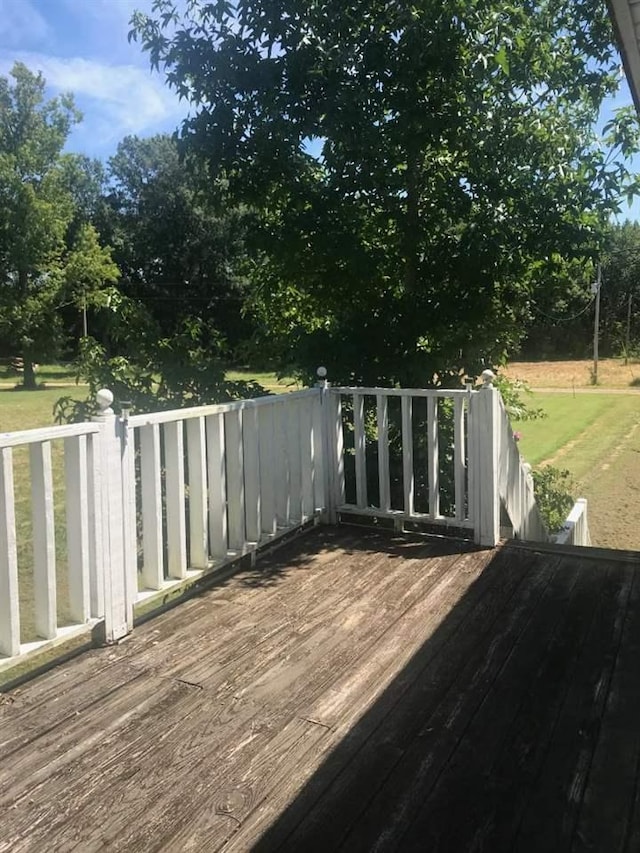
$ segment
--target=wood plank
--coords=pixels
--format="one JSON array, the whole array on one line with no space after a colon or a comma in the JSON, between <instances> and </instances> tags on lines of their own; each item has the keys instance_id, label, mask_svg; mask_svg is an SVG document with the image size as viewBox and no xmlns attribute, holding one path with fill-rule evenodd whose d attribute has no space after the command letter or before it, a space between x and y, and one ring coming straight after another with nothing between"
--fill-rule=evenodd
<instances>
[{"instance_id":1,"label":"wood plank","mask_svg":"<svg viewBox=\"0 0 640 853\"><path fill-rule=\"evenodd\" d=\"M633 576L632 567L622 565L618 570L609 572L598 605L597 611L570 684L570 689L555 726L548 753L524 812L514 847L518 850L565 849L570 846L587 783L588 773L601 725L621 637Z\"/></svg>"},{"instance_id":2,"label":"wood plank","mask_svg":"<svg viewBox=\"0 0 640 853\"><path fill-rule=\"evenodd\" d=\"M440 516L440 487L439 476L440 472L439 459L438 428L438 398L429 397L427 401L427 441L428 463L429 509L429 516L434 519Z\"/></svg>"},{"instance_id":3,"label":"wood plank","mask_svg":"<svg viewBox=\"0 0 640 853\"><path fill-rule=\"evenodd\" d=\"M100 797L83 807L83 826L87 828L83 840L91 850L91 825L103 840L107 830L104 822L93 819L101 809L108 814L110 826L118 824L123 832L132 827L142 830L143 821L131 820L135 812L148 817L149 801L140 797L139 785L127 786L127 767L122 758L122 741L128 738L129 748L136 752L139 778L158 777L157 739L147 723L152 721L163 743L164 767L170 768L173 781L183 772L193 785L193 772L209 780L220 765L220 749L233 750L257 721L264 723L265 713L272 722L264 732L269 738L294 711L300 695L309 696L309 670L313 673L317 691L322 691L324 679L332 674L336 665L335 657L325 652L334 644L333 632L326 629L327 615L320 622L322 637L320 644L311 638L301 644L295 633L291 636L295 653L304 657L313 653L316 666L302 668L294 681L288 680L286 688L273 695L274 704L261 702L268 680L256 686L253 670L247 673L249 691L238 700L232 700L241 684L231 683L227 689L220 685L220 694L210 694L205 683L201 697L202 713L193 717L176 707L175 713L167 707L166 714L174 717L173 728L169 729L168 721L155 713L142 726L137 716L130 718L134 742L122 731L109 748L115 750L114 754L100 757L101 791L118 791L118 809L115 815L108 798ZM355 623L347 608L338 622L349 626L348 637L355 639L361 635L372 635L384 629L384 612L379 611L378 603L372 601L370 606ZM56 785L56 813L62 815L82 797L83 779L71 780L61 764L59 781ZM158 799L159 820L168 820L174 826L181 806L186 822L193 819L192 800L185 800L182 792L172 785L163 789L179 800L169 809ZM87 751L76 761L74 775L84 767L86 772L95 771L95 758ZM415 585L415 578L406 564L391 559L405 585ZM346 661L351 658L360 644L350 641L341 653ZM388 591L391 602L400 579L389 576ZM364 597L371 600L371 581L363 591ZM230 737L229 726L238 727L236 740ZM159 831L155 817L145 825ZM61 749L60 732L56 732L55 749ZM122 811L122 802L131 798L130 809ZM204 776L202 759L210 763ZM211 802L211 790L207 786L206 801ZM110 774L115 774L114 784L107 784ZM57 821L52 814L48 832ZM218 781L223 785L226 777L223 772ZM292 648L282 653L291 657ZM147 764L150 776L144 771ZM294 660L292 666L300 667Z\"/></svg>"},{"instance_id":4,"label":"wood plank","mask_svg":"<svg viewBox=\"0 0 640 853\"><path fill-rule=\"evenodd\" d=\"M300 723L312 723L316 736L322 736L326 728L304 714L291 715L313 696L322 694L326 687L359 653L366 655L368 649L385 630L386 602L402 580L413 591L410 597L413 603L422 598L428 582L417 583L406 570L396 575L394 582L377 594L375 611L354 601L343 617L318 626L309 640L300 640L286 651L286 658L257 679L252 676L244 679L248 687L238 695L243 701L265 702L260 718L260 728L244 725L244 737L240 738L242 747L227 761L217 759L206 763L207 796L215 801L231 804L228 809L212 814L210 809L182 810L183 830L171 835L171 844L177 849L218 849L235 828L266 795L282 783L276 776L282 751L291 749L290 739L299 731ZM166 812L174 816L170 827L175 833L180 803L175 802L153 817L154 827ZM317 742L312 729L299 745L303 754ZM430 574L430 582L435 585L438 578L448 573L450 566L442 564ZM276 724L278 719L291 721L284 726ZM351 643L343 633L346 627ZM284 772L291 774L291 765ZM397 620L404 610L396 613ZM343 634L337 642L337 633ZM300 755L293 761L294 767Z\"/></svg>"},{"instance_id":5,"label":"wood plank","mask_svg":"<svg viewBox=\"0 0 640 853\"><path fill-rule=\"evenodd\" d=\"M186 420L188 485L189 493L189 567L204 569L208 564L207 480L206 439L204 418L195 418Z\"/></svg>"},{"instance_id":6,"label":"wood plank","mask_svg":"<svg viewBox=\"0 0 640 853\"><path fill-rule=\"evenodd\" d=\"M246 535L247 541L256 544L260 541L262 525L261 518L261 493L258 408L254 407L243 410L243 426L242 433L245 503Z\"/></svg>"},{"instance_id":7,"label":"wood plank","mask_svg":"<svg viewBox=\"0 0 640 853\"><path fill-rule=\"evenodd\" d=\"M65 491L68 563L69 611L72 620L81 623L86 622L90 615L89 551L89 530L88 509L86 435L64 439Z\"/></svg>"},{"instance_id":8,"label":"wood plank","mask_svg":"<svg viewBox=\"0 0 640 853\"><path fill-rule=\"evenodd\" d=\"M88 498L89 552L90 612L92 618L103 618L105 613L104 558L102 502L102 462L100 445L92 435L87 444Z\"/></svg>"},{"instance_id":9,"label":"wood plank","mask_svg":"<svg viewBox=\"0 0 640 853\"><path fill-rule=\"evenodd\" d=\"M363 552L359 571L357 561L351 562L352 598L345 597L338 581L345 571L341 552L332 549L314 560L315 570L293 579L280 591L275 585L245 588L243 581L257 573L246 573L238 579L235 599L230 599L226 590L208 593L208 602L191 601L138 630L123 647L109 653L108 663L101 665L110 668L114 660L135 662L136 667L164 677L176 677L191 683L202 682L209 690L230 680L237 680L250 670L250 682L267 667L267 650L274 661L281 654L286 633L294 630L298 642L330 617L337 618L359 598L368 596L381 559L372 559L368 551ZM85 685L92 672L82 667L72 684L64 676L70 673L65 667L46 676L39 691L30 689L31 703L25 708L23 695L19 695L17 702L2 708L3 736L10 737L12 726L25 746L32 738L23 737L26 729L37 731L39 726L48 734L62 720L75 715L84 705ZM394 584L394 571L386 572L378 587L380 595ZM356 544L356 539L342 535L339 541ZM311 536L314 541L331 541L333 537ZM11 766L7 761L1 770L11 776ZM204 644L209 652L203 659L199 653ZM419 550L422 555L430 553L423 545ZM59 743L63 736L57 731L54 735ZM99 660L94 676L102 670ZM103 659L102 651L91 655Z\"/></svg>"},{"instance_id":10,"label":"wood plank","mask_svg":"<svg viewBox=\"0 0 640 853\"><path fill-rule=\"evenodd\" d=\"M308 849L331 849L344 830L344 822L363 808L357 801L358 791L346 766L355 755L368 748L367 741L376 731L384 717L402 715L406 692L414 680L416 671L446 657L449 645L464 621L464 615L475 609L480 619L480 599L494 580L482 575L489 557L474 554L461 557L394 622L376 644L359 659L357 668L352 668L301 715L328 729L330 735L322 744L322 750L313 750L296 764L278 784L276 792L263 802L234 838L228 850ZM373 774L381 769L381 755L387 763L390 755L398 756L397 747L386 742L376 742L371 754L377 756ZM447 616L452 606L456 616L452 619ZM432 687L438 680L433 671ZM502 585L501 594L508 588Z\"/></svg>"},{"instance_id":11,"label":"wood plank","mask_svg":"<svg viewBox=\"0 0 640 853\"><path fill-rule=\"evenodd\" d=\"M414 484L415 480L414 469L413 435L412 430L412 398L406 394L401 397L402 437L403 481L403 492L404 498L403 509L406 514L411 515L414 513Z\"/></svg>"},{"instance_id":12,"label":"wood plank","mask_svg":"<svg viewBox=\"0 0 640 853\"><path fill-rule=\"evenodd\" d=\"M209 512L209 546L211 556L215 559L226 558L228 551L227 496L226 475L226 455L224 421L224 414L214 414L207 417L205 424L207 447L207 452Z\"/></svg>"},{"instance_id":13,"label":"wood plank","mask_svg":"<svg viewBox=\"0 0 640 853\"><path fill-rule=\"evenodd\" d=\"M303 519L312 517L316 507L314 494L316 473L315 468L315 447L313 418L315 401L303 401L299 406L300 418L301 481L302 479L301 494L302 509L301 514Z\"/></svg>"},{"instance_id":14,"label":"wood plank","mask_svg":"<svg viewBox=\"0 0 640 853\"><path fill-rule=\"evenodd\" d=\"M259 447L261 498L261 519L262 533L269 537L277 532L276 499L275 485L276 481L275 437L274 433L275 423L275 412L276 404L269 406L263 406L258 410L259 418Z\"/></svg>"},{"instance_id":15,"label":"wood plank","mask_svg":"<svg viewBox=\"0 0 640 853\"><path fill-rule=\"evenodd\" d=\"M356 503L359 508L364 508L368 507L367 485L366 458L366 440L364 418L364 401L365 399L363 395L356 395L353 402L354 408L354 439L355 461L356 493Z\"/></svg>"},{"instance_id":16,"label":"wood plank","mask_svg":"<svg viewBox=\"0 0 640 853\"><path fill-rule=\"evenodd\" d=\"M287 450L287 410L283 402L279 401L274 409L275 451L275 482L277 525L285 528L290 526L291 508L290 474L289 461Z\"/></svg>"},{"instance_id":17,"label":"wood plank","mask_svg":"<svg viewBox=\"0 0 640 853\"><path fill-rule=\"evenodd\" d=\"M534 620L512 652L497 680L476 714L407 835L407 844L420 836L427 844L440 845L443 850L471 849L482 844L489 849L511 849L528 792L547 751L557 716L567 693L569 680L580 654L583 641L591 626L604 575L597 567L575 560L573 568L566 564L562 570L568 581L572 573L576 582L563 596L545 604L545 612Z\"/></svg>"},{"instance_id":18,"label":"wood plank","mask_svg":"<svg viewBox=\"0 0 640 853\"><path fill-rule=\"evenodd\" d=\"M329 440L331 448L331 457L330 464L333 469L332 480L334 485L333 506L337 508L345 504L346 500L346 495L344 461L344 440L342 414L342 401L339 393L332 389L328 395L329 416L328 420Z\"/></svg>"},{"instance_id":19,"label":"wood plank","mask_svg":"<svg viewBox=\"0 0 640 853\"><path fill-rule=\"evenodd\" d=\"M638 661L640 657L640 578L636 568L621 641L597 743L590 766L588 780L571 848L576 852L602 850L611 852L640 849L640 839L637 796L638 769L640 761L640 730L638 724L638 709L640 705L640 681L637 676ZM636 801L634 809L634 792L636 792Z\"/></svg>"},{"instance_id":20,"label":"wood plank","mask_svg":"<svg viewBox=\"0 0 640 853\"><path fill-rule=\"evenodd\" d=\"M389 511L391 507L390 501L389 446L388 404L387 397L379 394L377 397L377 418L378 440L378 467L379 489L380 498L379 505L381 510L385 511Z\"/></svg>"},{"instance_id":21,"label":"wood plank","mask_svg":"<svg viewBox=\"0 0 640 853\"><path fill-rule=\"evenodd\" d=\"M457 396L454 400L454 447L453 451L454 473L455 505L455 517L458 522L463 521L467 516L465 505L466 489L465 491L466 471L465 462L466 458L465 441L465 425L464 400Z\"/></svg>"},{"instance_id":22,"label":"wood plank","mask_svg":"<svg viewBox=\"0 0 640 853\"><path fill-rule=\"evenodd\" d=\"M358 547L359 534L330 531L319 529L298 540L290 543L262 560L259 569L239 573L220 587L209 590L201 597L189 600L158 618L138 628L125 644L115 649L96 650L74 661L73 666L57 668L31 683L27 691L19 691L10 704L0 706L2 738L0 745L13 735L27 745L30 739L24 733L50 729L85 706L85 686L88 680L113 667L116 662L135 661L137 667L171 676L179 674L204 643L219 667L232 665L239 646L251 647L280 627L305 622L316 603L331 607L342 597L345 608L349 601L340 592L340 582L344 575L344 549ZM359 569L353 566L350 579L356 587L371 588L375 574L375 562L367 558ZM288 582L282 585L283 568L294 557L306 567L299 573L285 572ZM369 540L373 549L381 539L377 536Z\"/></svg>"},{"instance_id":23,"label":"wood plank","mask_svg":"<svg viewBox=\"0 0 640 853\"><path fill-rule=\"evenodd\" d=\"M395 763L390 773L384 773L369 792L372 797L366 809L343 841L344 845L364 845L360 849L373 849L379 843L381 847L398 843L420 814L422 807L478 710L482 705L512 653L514 646L525 637L534 642L536 631L558 623L559 614L553 610L558 591L571 589L576 579L576 573L557 572L557 563L551 563L531 572L504 609L494 615L488 630L479 635L470 632L475 645L465 661L455 668L454 681L435 706L423 707L418 683L416 698L408 698L406 712L417 719L408 732L412 739L401 741L402 755ZM372 770L367 767L367 779ZM540 621L539 614L547 614Z\"/></svg>"},{"instance_id":24,"label":"wood plank","mask_svg":"<svg viewBox=\"0 0 640 853\"><path fill-rule=\"evenodd\" d=\"M165 463L166 518L167 540L167 577L182 579L186 577L187 566L186 545L186 519L184 453L184 427L182 421L164 423L163 428Z\"/></svg>"},{"instance_id":25,"label":"wood plank","mask_svg":"<svg viewBox=\"0 0 640 853\"><path fill-rule=\"evenodd\" d=\"M128 422L124 421L121 425L122 432L121 455L122 489L124 566L127 606L133 612L133 604L137 600L138 592L138 507L136 489L136 459L135 432L129 428ZM133 628L133 615L131 611L131 623L129 627Z\"/></svg>"},{"instance_id":26,"label":"wood plank","mask_svg":"<svg viewBox=\"0 0 640 853\"><path fill-rule=\"evenodd\" d=\"M12 452L11 448L0 448L0 654L11 656L18 655L20 648L20 625L17 550L15 519L15 503Z\"/></svg>"},{"instance_id":27,"label":"wood plank","mask_svg":"<svg viewBox=\"0 0 640 853\"><path fill-rule=\"evenodd\" d=\"M30 444L48 442L59 439L63 439L74 436L96 434L99 430L99 425L91 423L78 423L33 429L29 430L0 433L0 448L7 448Z\"/></svg>"},{"instance_id":28,"label":"wood plank","mask_svg":"<svg viewBox=\"0 0 640 853\"><path fill-rule=\"evenodd\" d=\"M32 505L33 565L33 589L35 613L35 631L38 636L47 639L55 638L57 631L56 594L56 571L54 501L51 459L51 444L48 441L29 445Z\"/></svg>"},{"instance_id":29,"label":"wood plank","mask_svg":"<svg viewBox=\"0 0 640 853\"><path fill-rule=\"evenodd\" d=\"M314 773L304 789L256 848L267 850L284 843L290 849L319 850L326 841L326 849L336 849L358 814L363 811L384 780L408 751L421 728L459 682L459 670L478 655L478 648L483 632L489 632L514 594L519 591L519 603L522 608L531 595L530 587L520 590L528 569L508 575L504 573L505 559L501 555L495 566L487 556L480 579L476 579L477 562L470 563L471 577L462 569L458 593L468 585L468 592L464 597L444 599L441 603L443 610L436 609L435 632L427 614L419 613L418 625L423 621L427 629L413 649L409 636L410 661L400 661L396 677L381 695L370 697L368 705L355 705L355 714L348 714L341 720L340 702L328 718L317 708L318 719L334 727L338 739L327 763ZM372 850L357 837L347 849ZM388 814L392 800L385 796L377 806ZM398 785L401 791L406 780ZM246 838L253 843L253 835Z\"/></svg>"},{"instance_id":30,"label":"wood plank","mask_svg":"<svg viewBox=\"0 0 640 853\"><path fill-rule=\"evenodd\" d=\"M139 439L141 478L142 531L142 550L143 554L141 580L144 587L150 589L161 589L164 581L163 536L162 523L162 496L160 454L160 440L159 425L153 424L139 429Z\"/></svg>"},{"instance_id":31,"label":"wood plank","mask_svg":"<svg viewBox=\"0 0 640 853\"><path fill-rule=\"evenodd\" d=\"M325 464L326 465L324 442L323 417L323 408L322 399L319 394L312 402L313 456L313 475L314 509L321 511L326 509L327 502Z\"/></svg>"},{"instance_id":32,"label":"wood plank","mask_svg":"<svg viewBox=\"0 0 640 853\"><path fill-rule=\"evenodd\" d=\"M623 849L633 850L634 818L624 823L637 789L634 771L640 750L640 731L635 723L635 667L640 639L640 585L626 604L634 566L620 563L601 583L597 562L512 549L462 553L454 542L321 528L271 554L260 569L249 569L141 627L124 644L85 655L0 700L0 808L4 817L2 843L13 852L50 846L80 853L101 849L305 850L431 849L430 838L442 849L509 849L518 820L531 814L541 784L546 791L572 777L576 756L584 747L593 758L586 787L579 779L574 789L585 804L570 804L566 844L545 849ZM562 803L543 809L552 825L537 829L550 843L567 813ZM623 823L609 833L612 819Z\"/></svg>"},{"instance_id":33,"label":"wood plank","mask_svg":"<svg viewBox=\"0 0 640 853\"><path fill-rule=\"evenodd\" d=\"M286 420L286 450L289 474L289 524L298 524L302 518L302 487L301 454L300 413L300 403L287 401L284 409Z\"/></svg>"}]
</instances>

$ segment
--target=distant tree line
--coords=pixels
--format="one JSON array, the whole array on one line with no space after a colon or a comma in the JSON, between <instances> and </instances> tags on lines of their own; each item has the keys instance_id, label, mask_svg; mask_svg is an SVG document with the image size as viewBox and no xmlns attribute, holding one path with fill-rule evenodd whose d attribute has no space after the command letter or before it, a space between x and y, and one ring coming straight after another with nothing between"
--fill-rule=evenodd
<instances>
[{"instance_id":1,"label":"distant tree line","mask_svg":"<svg viewBox=\"0 0 640 853\"><path fill-rule=\"evenodd\" d=\"M517 356L529 359L587 358L593 355L595 296L594 288L598 279L598 261L601 267L601 294L599 336L599 351L602 356L632 358L640 357L640 223L628 221L621 224L611 224L603 229L602 248L597 261L574 269L560 288L551 287L537 294L530 306L530 316L525 328L525 334Z\"/></svg>"}]
</instances>

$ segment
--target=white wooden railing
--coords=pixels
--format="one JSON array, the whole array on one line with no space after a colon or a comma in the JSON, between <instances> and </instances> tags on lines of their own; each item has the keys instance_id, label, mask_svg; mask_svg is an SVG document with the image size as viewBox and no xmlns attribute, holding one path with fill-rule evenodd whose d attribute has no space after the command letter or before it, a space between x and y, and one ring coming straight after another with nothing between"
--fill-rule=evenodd
<instances>
[{"instance_id":1,"label":"white wooden railing","mask_svg":"<svg viewBox=\"0 0 640 853\"><path fill-rule=\"evenodd\" d=\"M114 416L110 391L97 392L100 414L90 423L0 434L0 670L34 651L98 625L110 643L132 631L136 608L240 557L254 554L263 546L309 522L334 522L348 516L377 516L400 528L417 524L473 537L480 545L495 546L500 536L501 509L507 512L515 537L541 541L549 540L536 508L529 476L519 454L500 397L487 374L482 390L331 388L324 379L317 388L289 394L160 413ZM576 537L586 522L585 513L572 523Z\"/></svg>"},{"instance_id":2,"label":"white wooden railing","mask_svg":"<svg viewBox=\"0 0 640 853\"><path fill-rule=\"evenodd\" d=\"M438 526L474 529L473 497L470 493L467 478L467 417L473 402L471 392L462 390L406 389L342 387L331 389L331 434L335 436L333 465L334 476L332 509L335 514L391 518L398 527L405 522L422 523ZM440 420L443 405L448 407L446 414L451 439L446 449L448 471L444 472L440 444ZM351 481L345 471L345 406L353 416L347 421L347 430L353 434L352 448L353 469ZM443 473L447 474L448 512L441 512L442 483ZM395 403L396 436L390 437L390 407ZM391 455L401 462L394 478L391 474ZM418 478L422 483L420 507L417 498ZM423 463L419 464L416 457L421 447ZM370 492L371 483L375 488L375 498Z\"/></svg>"},{"instance_id":3,"label":"white wooden railing","mask_svg":"<svg viewBox=\"0 0 640 853\"><path fill-rule=\"evenodd\" d=\"M565 545L591 546L591 541L587 516L587 501L583 498L579 498L575 503L562 529L551 538L556 544Z\"/></svg>"},{"instance_id":4,"label":"white wooden railing","mask_svg":"<svg viewBox=\"0 0 640 853\"><path fill-rule=\"evenodd\" d=\"M104 561L101 496L100 425L87 423L67 426L0 434L0 654L11 658L38 646L44 641L68 637L80 626L104 617ZM61 567L56 558L56 539L54 515L54 482L52 460L52 444L59 459L62 452L66 501L65 531L67 542L65 565ZM21 642L20 618L21 586L29 589L29 616L33 629L28 642ZM29 452L21 467L21 517L17 528L14 474L14 454L16 450ZM20 574L18 562L19 543L24 548L25 542L18 542L17 529L30 543L29 572ZM60 625L58 596L63 591L67 598L66 625ZM30 501L31 513L24 511Z\"/></svg>"}]
</instances>

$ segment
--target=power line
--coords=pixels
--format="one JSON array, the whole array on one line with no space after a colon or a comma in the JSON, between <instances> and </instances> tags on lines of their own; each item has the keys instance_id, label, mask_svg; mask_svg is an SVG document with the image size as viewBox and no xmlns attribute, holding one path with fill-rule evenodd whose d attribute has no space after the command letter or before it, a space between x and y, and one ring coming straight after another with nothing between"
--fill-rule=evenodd
<instances>
[{"instance_id":1,"label":"power line","mask_svg":"<svg viewBox=\"0 0 640 853\"><path fill-rule=\"evenodd\" d=\"M542 316L555 322L570 322L581 316L589 310L593 304L595 297L592 297L585 307L575 314L568 317L559 317L548 314L537 307L535 303L531 303L531 308Z\"/></svg>"}]
</instances>

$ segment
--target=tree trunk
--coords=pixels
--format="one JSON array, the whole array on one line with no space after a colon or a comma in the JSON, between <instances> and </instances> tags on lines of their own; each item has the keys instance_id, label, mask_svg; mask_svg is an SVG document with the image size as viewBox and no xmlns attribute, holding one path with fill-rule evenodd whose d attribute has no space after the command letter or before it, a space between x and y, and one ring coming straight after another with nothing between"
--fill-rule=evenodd
<instances>
[{"instance_id":1,"label":"tree trunk","mask_svg":"<svg viewBox=\"0 0 640 853\"><path fill-rule=\"evenodd\" d=\"M23 385L25 390L36 390L37 388L32 352L30 347L25 347L23 350Z\"/></svg>"}]
</instances>

